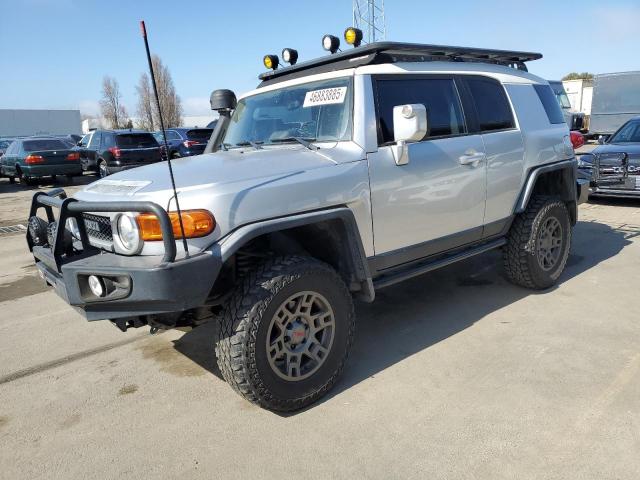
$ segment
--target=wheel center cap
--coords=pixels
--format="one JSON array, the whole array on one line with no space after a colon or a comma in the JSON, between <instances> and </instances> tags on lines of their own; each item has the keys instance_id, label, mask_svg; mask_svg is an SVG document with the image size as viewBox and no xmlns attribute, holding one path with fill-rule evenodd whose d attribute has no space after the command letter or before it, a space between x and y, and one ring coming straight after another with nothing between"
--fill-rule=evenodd
<instances>
[{"instance_id":1,"label":"wheel center cap","mask_svg":"<svg viewBox=\"0 0 640 480\"><path fill-rule=\"evenodd\" d=\"M291 339L292 344L296 345L301 343L305 340L306 334L304 325L296 322L290 333Z\"/></svg>"}]
</instances>

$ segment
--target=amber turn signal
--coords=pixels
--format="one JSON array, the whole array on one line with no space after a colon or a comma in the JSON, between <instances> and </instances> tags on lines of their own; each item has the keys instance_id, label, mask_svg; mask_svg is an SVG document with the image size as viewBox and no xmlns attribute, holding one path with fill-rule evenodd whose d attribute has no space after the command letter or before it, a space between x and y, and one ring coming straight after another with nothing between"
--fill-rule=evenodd
<instances>
[{"instance_id":1,"label":"amber turn signal","mask_svg":"<svg viewBox=\"0 0 640 480\"><path fill-rule=\"evenodd\" d=\"M181 212L185 236L187 238L196 238L203 237L210 234L215 228L216 224L215 219L209 211L197 209L199 210L186 210ZM154 214L148 213L142 213L137 217L137 221L140 232L140 237L145 241L157 241L162 240L162 232L158 218ZM169 216L172 226L174 235L176 239L182 238L182 236L179 219L177 212L169 212Z\"/></svg>"}]
</instances>

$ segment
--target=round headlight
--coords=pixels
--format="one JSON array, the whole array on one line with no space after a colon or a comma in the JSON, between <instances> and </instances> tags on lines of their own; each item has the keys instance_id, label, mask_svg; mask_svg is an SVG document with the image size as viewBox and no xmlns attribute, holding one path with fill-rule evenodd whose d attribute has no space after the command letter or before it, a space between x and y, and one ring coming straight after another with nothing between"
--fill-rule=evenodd
<instances>
[{"instance_id":1,"label":"round headlight","mask_svg":"<svg viewBox=\"0 0 640 480\"><path fill-rule=\"evenodd\" d=\"M292 65L296 64L298 58L298 54L297 50L289 48L286 48L282 50L282 57L284 61Z\"/></svg>"},{"instance_id":2,"label":"round headlight","mask_svg":"<svg viewBox=\"0 0 640 480\"><path fill-rule=\"evenodd\" d=\"M344 35L345 40L347 43L356 47L360 46L363 36L363 32L359 29L352 27L350 27L345 30Z\"/></svg>"},{"instance_id":3,"label":"round headlight","mask_svg":"<svg viewBox=\"0 0 640 480\"><path fill-rule=\"evenodd\" d=\"M141 242L138 225L136 220L132 215L126 214L121 214L117 220L117 239L125 253L130 254L138 253L141 246Z\"/></svg>"},{"instance_id":4,"label":"round headlight","mask_svg":"<svg viewBox=\"0 0 640 480\"><path fill-rule=\"evenodd\" d=\"M332 35L325 35L322 40L322 42L323 48L333 54L334 53L339 49L340 44L340 40L336 37Z\"/></svg>"},{"instance_id":5,"label":"round headlight","mask_svg":"<svg viewBox=\"0 0 640 480\"><path fill-rule=\"evenodd\" d=\"M279 59L277 55L265 55L263 58L263 63L265 67L269 69L276 70L278 67L279 63Z\"/></svg>"}]
</instances>

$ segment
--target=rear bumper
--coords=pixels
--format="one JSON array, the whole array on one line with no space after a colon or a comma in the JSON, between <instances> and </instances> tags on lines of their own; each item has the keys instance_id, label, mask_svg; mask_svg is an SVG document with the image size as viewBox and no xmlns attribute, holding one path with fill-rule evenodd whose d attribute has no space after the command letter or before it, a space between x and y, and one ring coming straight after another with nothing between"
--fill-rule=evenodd
<instances>
[{"instance_id":1,"label":"rear bumper","mask_svg":"<svg viewBox=\"0 0 640 480\"><path fill-rule=\"evenodd\" d=\"M50 249L43 247L34 247L33 253L36 260L36 266L42 278L53 287L58 295L85 316L89 321L178 312L201 306L205 303L222 265L221 259L208 252L170 263L159 264L160 257L128 257L111 253L99 253L63 264L60 273L50 266L52 255ZM88 286L88 275L94 275L106 279L116 279L123 288L106 297L95 297Z\"/></svg>"},{"instance_id":2,"label":"rear bumper","mask_svg":"<svg viewBox=\"0 0 640 480\"><path fill-rule=\"evenodd\" d=\"M24 174L30 177L40 177L56 175L82 175L82 165L78 162L68 164L50 165L37 165L23 166L21 167Z\"/></svg>"}]
</instances>

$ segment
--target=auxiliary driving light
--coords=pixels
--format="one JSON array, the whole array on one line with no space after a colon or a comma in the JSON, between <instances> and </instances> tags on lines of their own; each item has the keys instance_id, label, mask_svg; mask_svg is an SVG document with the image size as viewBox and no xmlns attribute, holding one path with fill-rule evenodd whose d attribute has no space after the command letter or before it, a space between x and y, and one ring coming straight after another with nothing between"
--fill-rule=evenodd
<instances>
[{"instance_id":1,"label":"auxiliary driving light","mask_svg":"<svg viewBox=\"0 0 640 480\"><path fill-rule=\"evenodd\" d=\"M322 41L322 45L325 50L330 51L331 54L334 54L339 49L340 43L340 39L332 35L327 34L323 37Z\"/></svg>"},{"instance_id":2,"label":"auxiliary driving light","mask_svg":"<svg viewBox=\"0 0 640 480\"><path fill-rule=\"evenodd\" d=\"M265 55L263 58L263 63L266 68L276 70L278 67L279 63L279 59L277 55Z\"/></svg>"},{"instance_id":3,"label":"auxiliary driving light","mask_svg":"<svg viewBox=\"0 0 640 480\"><path fill-rule=\"evenodd\" d=\"M106 289L103 280L97 276L91 274L88 278L88 284L92 293L97 297L103 297L106 293Z\"/></svg>"},{"instance_id":4,"label":"auxiliary driving light","mask_svg":"<svg viewBox=\"0 0 640 480\"><path fill-rule=\"evenodd\" d=\"M282 56L283 60L291 65L295 65L297 62L298 58L298 54L297 50L289 48L284 48L282 51Z\"/></svg>"},{"instance_id":5,"label":"auxiliary driving light","mask_svg":"<svg viewBox=\"0 0 640 480\"><path fill-rule=\"evenodd\" d=\"M346 43L355 46L353 47L357 47L361 44L363 37L363 31L354 27L348 27L344 32L344 36Z\"/></svg>"}]
</instances>

